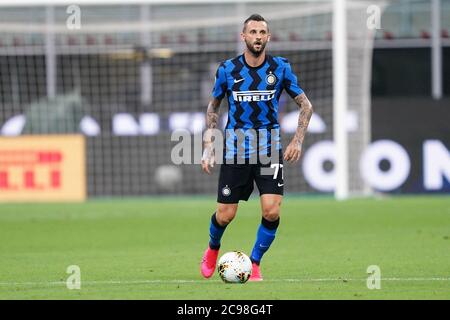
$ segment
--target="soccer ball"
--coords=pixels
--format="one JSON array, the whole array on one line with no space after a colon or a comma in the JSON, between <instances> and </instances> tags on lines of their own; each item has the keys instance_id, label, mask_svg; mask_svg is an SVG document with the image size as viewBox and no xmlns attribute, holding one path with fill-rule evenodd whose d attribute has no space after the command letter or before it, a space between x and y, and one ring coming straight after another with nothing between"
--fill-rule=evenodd
<instances>
[{"instance_id":1,"label":"soccer ball","mask_svg":"<svg viewBox=\"0 0 450 320\"><path fill-rule=\"evenodd\" d=\"M250 258L244 253L240 251L233 251L225 253L219 260L218 265L218 271L219 275L224 282L229 283L244 283L248 280L251 275L252 271L252 264Z\"/></svg>"}]
</instances>

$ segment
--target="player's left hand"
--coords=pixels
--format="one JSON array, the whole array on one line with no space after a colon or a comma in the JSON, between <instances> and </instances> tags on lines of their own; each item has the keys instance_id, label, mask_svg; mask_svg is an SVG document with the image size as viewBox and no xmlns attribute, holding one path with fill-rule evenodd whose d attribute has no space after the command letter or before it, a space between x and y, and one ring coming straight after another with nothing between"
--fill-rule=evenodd
<instances>
[{"instance_id":1,"label":"player's left hand","mask_svg":"<svg viewBox=\"0 0 450 320\"><path fill-rule=\"evenodd\" d=\"M211 144L207 144L205 147L202 158L202 167L203 171L209 174L211 174L210 168L209 167L213 168L215 163L215 156L214 151Z\"/></svg>"},{"instance_id":2,"label":"player's left hand","mask_svg":"<svg viewBox=\"0 0 450 320\"><path fill-rule=\"evenodd\" d=\"M300 158L302 149L302 144L297 141L293 139L289 144L285 151L283 158L286 161L293 163L297 162Z\"/></svg>"}]
</instances>

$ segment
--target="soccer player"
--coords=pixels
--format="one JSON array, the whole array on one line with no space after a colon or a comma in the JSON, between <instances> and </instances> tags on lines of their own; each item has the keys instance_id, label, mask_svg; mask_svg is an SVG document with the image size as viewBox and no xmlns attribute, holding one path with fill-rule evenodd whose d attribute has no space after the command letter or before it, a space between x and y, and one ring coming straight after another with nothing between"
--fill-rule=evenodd
<instances>
[{"instance_id":1,"label":"soccer player","mask_svg":"<svg viewBox=\"0 0 450 320\"><path fill-rule=\"evenodd\" d=\"M294 163L300 158L304 137L313 111L312 106L305 94L298 84L297 78L293 72L287 59L266 54L265 48L270 39L268 24L262 16L254 14L245 20L240 39L245 42L246 48L243 54L221 63L217 70L215 83L206 116L207 129L205 133L202 168L208 175L216 160L211 136L208 131L217 130L221 100L226 96L229 106L223 161L221 165L218 188L217 209L211 218L209 233L210 239L201 263L201 274L206 278L211 277L214 272L223 233L235 216L238 208L239 200L247 201L253 190L254 181L259 189L262 214L262 219L256 234L256 239L250 258L252 262L252 274L249 281L259 281L263 280L260 268L261 259L273 241L280 221L280 209L283 193L283 160ZM295 100L300 110L297 131L282 155L277 115L279 99L283 89ZM260 156L265 154L270 161L265 163L260 159L255 163L249 160L256 154ZM272 169L270 174L262 169ZM239 140L240 135L244 135L244 140Z\"/></svg>"}]
</instances>

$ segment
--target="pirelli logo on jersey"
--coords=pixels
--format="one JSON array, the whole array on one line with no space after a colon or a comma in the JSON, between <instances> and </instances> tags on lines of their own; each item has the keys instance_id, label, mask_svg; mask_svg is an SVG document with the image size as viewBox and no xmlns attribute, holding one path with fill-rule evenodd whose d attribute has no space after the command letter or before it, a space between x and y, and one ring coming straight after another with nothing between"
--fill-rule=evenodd
<instances>
[{"instance_id":1,"label":"pirelli logo on jersey","mask_svg":"<svg viewBox=\"0 0 450 320\"><path fill-rule=\"evenodd\" d=\"M233 91L233 97L235 101L243 102L264 101L268 101L272 100L275 96L276 90L260 90L256 91Z\"/></svg>"}]
</instances>

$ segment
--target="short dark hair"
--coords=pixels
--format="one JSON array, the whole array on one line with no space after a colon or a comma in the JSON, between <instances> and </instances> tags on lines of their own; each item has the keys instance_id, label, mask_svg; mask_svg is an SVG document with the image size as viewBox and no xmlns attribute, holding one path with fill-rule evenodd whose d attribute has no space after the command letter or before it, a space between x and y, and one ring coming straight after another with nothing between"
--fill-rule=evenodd
<instances>
[{"instance_id":1,"label":"short dark hair","mask_svg":"<svg viewBox=\"0 0 450 320\"><path fill-rule=\"evenodd\" d=\"M267 21L259 14L253 14L247 18L244 22L243 32L244 31L245 31L246 26L249 21L262 21L267 23Z\"/></svg>"}]
</instances>

